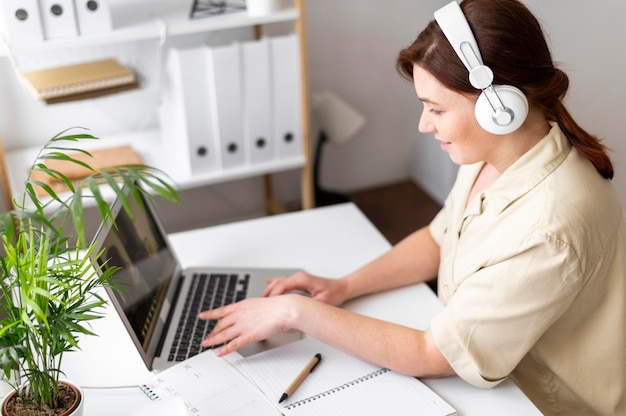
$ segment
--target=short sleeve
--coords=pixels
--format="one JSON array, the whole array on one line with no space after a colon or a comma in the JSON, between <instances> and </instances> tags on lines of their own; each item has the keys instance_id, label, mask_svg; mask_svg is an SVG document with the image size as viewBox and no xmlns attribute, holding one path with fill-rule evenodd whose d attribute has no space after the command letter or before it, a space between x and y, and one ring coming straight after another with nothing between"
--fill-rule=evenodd
<instances>
[{"instance_id":1,"label":"short sleeve","mask_svg":"<svg viewBox=\"0 0 626 416\"><path fill-rule=\"evenodd\" d=\"M519 250L480 268L459 282L444 309L432 319L431 328L436 345L459 376L475 386L486 388L493 387L506 378L546 331L567 309L580 289L582 279L576 255L567 244L545 237L536 237L534 241L529 241Z\"/></svg>"}]
</instances>

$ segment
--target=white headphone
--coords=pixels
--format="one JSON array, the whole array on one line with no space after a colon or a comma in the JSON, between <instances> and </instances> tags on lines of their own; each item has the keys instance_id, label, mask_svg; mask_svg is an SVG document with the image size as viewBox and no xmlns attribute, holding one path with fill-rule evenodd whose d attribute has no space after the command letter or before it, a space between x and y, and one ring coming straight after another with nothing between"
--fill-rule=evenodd
<instances>
[{"instance_id":1,"label":"white headphone","mask_svg":"<svg viewBox=\"0 0 626 416\"><path fill-rule=\"evenodd\" d=\"M455 0L434 12L435 19L446 37L469 72L469 80L472 86L482 91L475 105L475 117L482 128L491 133L501 135L511 133L520 127L528 115L528 102L525 96L518 88L508 85L493 85L493 71L483 63L479 49L470 27L459 5Z\"/></svg>"}]
</instances>

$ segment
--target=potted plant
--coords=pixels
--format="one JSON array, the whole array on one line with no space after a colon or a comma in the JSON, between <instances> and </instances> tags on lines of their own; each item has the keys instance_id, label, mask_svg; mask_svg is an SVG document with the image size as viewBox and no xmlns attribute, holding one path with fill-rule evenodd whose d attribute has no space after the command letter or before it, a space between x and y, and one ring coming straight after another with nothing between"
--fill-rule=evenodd
<instances>
[{"instance_id":1,"label":"potted plant","mask_svg":"<svg viewBox=\"0 0 626 416\"><path fill-rule=\"evenodd\" d=\"M6 397L3 409L8 403L13 409L18 404L36 409L27 414L11 410L7 415L72 415L81 413L64 413L61 409L69 406L61 366L64 353L77 349L79 337L83 335L94 335L90 328L90 321L101 317L106 300L98 289L106 285L115 285L114 275L118 269L99 270L95 259L104 253L93 253L93 245L85 239L83 216L83 201L88 198L93 199L102 221L114 221L110 208L113 201L105 197L100 186L111 188L115 196L122 199L129 214L133 215L122 188L129 187L141 208L140 193L156 194L173 201L178 201L178 195L163 171L141 164L126 165L93 170L79 155L92 156L88 151L78 147L77 142L97 139L83 130L68 129L49 140L40 151L25 180L23 194L14 200L15 209L0 215L3 251L0 258L0 362L5 380L9 380L13 391ZM44 162L52 160L61 161L89 169L89 175L76 184L60 171L48 167ZM67 187L67 192L56 192L48 182L37 179L42 173ZM69 394L80 396L80 391ZM78 407L82 399L78 397Z\"/></svg>"}]
</instances>

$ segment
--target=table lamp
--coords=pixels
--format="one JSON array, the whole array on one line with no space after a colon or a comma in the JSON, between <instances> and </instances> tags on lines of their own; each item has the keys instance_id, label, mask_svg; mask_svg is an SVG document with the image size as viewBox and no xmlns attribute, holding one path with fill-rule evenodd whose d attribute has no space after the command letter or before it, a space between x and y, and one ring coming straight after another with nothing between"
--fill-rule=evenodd
<instances>
[{"instance_id":1,"label":"table lamp","mask_svg":"<svg viewBox=\"0 0 626 416\"><path fill-rule=\"evenodd\" d=\"M320 184L319 173L323 150L327 142L336 145L341 145L355 136L361 129L365 122L364 117L342 99L332 92L326 91L312 95L312 109L319 123L320 129L314 157L314 185L316 205L321 206L344 202L348 202L351 199L346 195L337 192L324 189Z\"/></svg>"}]
</instances>

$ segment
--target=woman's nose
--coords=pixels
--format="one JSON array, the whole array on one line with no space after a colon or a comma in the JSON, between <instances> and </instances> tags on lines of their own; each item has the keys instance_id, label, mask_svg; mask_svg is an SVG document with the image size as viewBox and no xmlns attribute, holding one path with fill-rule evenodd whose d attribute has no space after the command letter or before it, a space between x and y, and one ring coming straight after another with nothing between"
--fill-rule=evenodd
<instances>
[{"instance_id":1,"label":"woman's nose","mask_svg":"<svg viewBox=\"0 0 626 416\"><path fill-rule=\"evenodd\" d=\"M418 127L419 132L424 133L430 133L434 132L434 126L431 120L426 111L422 111L421 115L419 120Z\"/></svg>"}]
</instances>

